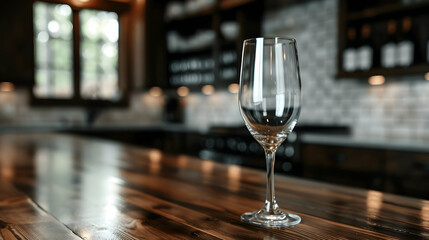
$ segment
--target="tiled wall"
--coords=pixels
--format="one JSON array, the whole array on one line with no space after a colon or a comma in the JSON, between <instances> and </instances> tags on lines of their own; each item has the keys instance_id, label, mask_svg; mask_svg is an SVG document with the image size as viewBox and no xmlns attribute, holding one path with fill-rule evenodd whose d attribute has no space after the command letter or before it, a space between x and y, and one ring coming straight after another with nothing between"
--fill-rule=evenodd
<instances>
[{"instance_id":1,"label":"tiled wall","mask_svg":"<svg viewBox=\"0 0 429 240\"><path fill-rule=\"evenodd\" d=\"M424 76L416 77L404 77L400 79L387 79L385 84L381 86L369 86L366 80L348 79L335 79L337 59L337 42L338 0L318 0L305 4L300 4L281 9L270 10L266 13L263 25L263 32L265 36L290 36L297 39L303 89L303 105L299 123L346 125L351 126L354 134L362 136L412 138L429 138L429 81L424 80Z\"/></svg>"},{"instance_id":2,"label":"tiled wall","mask_svg":"<svg viewBox=\"0 0 429 240\"><path fill-rule=\"evenodd\" d=\"M67 127L78 126L83 126L87 125L87 110L81 108L71 107L62 108L60 107L34 107L29 104L28 92L22 89L18 89L13 92L0 92L0 127L21 126ZM156 124L162 122L163 117L164 97L154 97L146 93L136 93L132 94L129 107L124 109L109 109L101 111L93 124L98 126L113 125L129 125L134 126Z\"/></svg>"},{"instance_id":3,"label":"tiled wall","mask_svg":"<svg viewBox=\"0 0 429 240\"><path fill-rule=\"evenodd\" d=\"M190 127L195 127L202 130L205 130L211 126L232 126L243 125L244 123L239 112L238 102L238 98L237 94L230 93L226 91L219 91L212 95L208 96L200 94L193 94L187 97L186 98L186 105L184 113L184 119L186 124Z\"/></svg>"}]
</instances>

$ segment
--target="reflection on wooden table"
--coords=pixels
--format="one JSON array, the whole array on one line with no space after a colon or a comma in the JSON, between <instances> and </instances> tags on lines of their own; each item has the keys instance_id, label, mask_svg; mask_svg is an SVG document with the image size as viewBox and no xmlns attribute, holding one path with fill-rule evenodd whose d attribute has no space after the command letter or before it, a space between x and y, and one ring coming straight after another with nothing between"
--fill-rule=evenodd
<instances>
[{"instance_id":1,"label":"reflection on wooden table","mask_svg":"<svg viewBox=\"0 0 429 240\"><path fill-rule=\"evenodd\" d=\"M429 238L429 201L403 197L377 192L337 186L281 176L276 176L277 201L283 208L302 217L302 223L294 227L279 229L266 229L245 224L240 221L240 214L259 208L265 196L265 172L183 156L166 155L157 150L144 149L96 139L56 134L5 134L0 136L0 238L9 239L205 239L343 239Z\"/></svg>"}]
</instances>

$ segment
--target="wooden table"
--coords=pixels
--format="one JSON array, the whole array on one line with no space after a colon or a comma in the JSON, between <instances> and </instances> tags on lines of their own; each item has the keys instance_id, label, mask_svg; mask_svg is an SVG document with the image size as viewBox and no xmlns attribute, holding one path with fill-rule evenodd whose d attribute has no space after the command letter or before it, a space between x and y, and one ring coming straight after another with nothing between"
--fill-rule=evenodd
<instances>
[{"instance_id":1,"label":"wooden table","mask_svg":"<svg viewBox=\"0 0 429 240\"><path fill-rule=\"evenodd\" d=\"M157 150L144 149L101 140L57 134L0 134L0 239L425 239L429 239L429 201L402 197L384 193L337 186L277 175L276 180L277 201L282 208L302 216L302 223L296 226L282 229L269 229L248 225L240 221L240 215L244 212L258 209L262 206L265 195L265 172L184 156L169 156Z\"/></svg>"}]
</instances>

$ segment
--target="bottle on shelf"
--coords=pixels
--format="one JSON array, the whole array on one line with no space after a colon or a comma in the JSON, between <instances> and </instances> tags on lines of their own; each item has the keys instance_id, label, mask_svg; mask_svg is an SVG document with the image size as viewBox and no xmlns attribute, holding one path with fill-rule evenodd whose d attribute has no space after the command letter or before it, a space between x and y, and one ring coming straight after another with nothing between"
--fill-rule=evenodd
<instances>
[{"instance_id":1,"label":"bottle on shelf","mask_svg":"<svg viewBox=\"0 0 429 240\"><path fill-rule=\"evenodd\" d=\"M395 61L397 47L395 34L396 36L396 21L394 20L389 20L387 23L387 37L385 43L382 45L381 50L381 66L385 68L392 68L396 66L396 59Z\"/></svg>"},{"instance_id":2,"label":"bottle on shelf","mask_svg":"<svg viewBox=\"0 0 429 240\"><path fill-rule=\"evenodd\" d=\"M356 46L356 29L352 27L348 29L347 34L347 42L345 50L343 52L343 69L347 72L352 72L356 70L357 69L357 65L356 61L357 57L356 58L357 53Z\"/></svg>"},{"instance_id":3,"label":"bottle on shelf","mask_svg":"<svg viewBox=\"0 0 429 240\"><path fill-rule=\"evenodd\" d=\"M370 40L371 34L371 26L368 24L363 24L361 28L361 36L359 44L360 45L357 49L357 68L364 71L368 71L373 65L373 45L371 39Z\"/></svg>"},{"instance_id":4,"label":"bottle on shelf","mask_svg":"<svg viewBox=\"0 0 429 240\"><path fill-rule=\"evenodd\" d=\"M402 27L401 32L398 36L396 56L396 65L399 66L403 67L407 67L413 64L415 56L414 52L415 48L415 40L411 31L412 23L411 18L409 17L404 17L402 21Z\"/></svg>"}]
</instances>

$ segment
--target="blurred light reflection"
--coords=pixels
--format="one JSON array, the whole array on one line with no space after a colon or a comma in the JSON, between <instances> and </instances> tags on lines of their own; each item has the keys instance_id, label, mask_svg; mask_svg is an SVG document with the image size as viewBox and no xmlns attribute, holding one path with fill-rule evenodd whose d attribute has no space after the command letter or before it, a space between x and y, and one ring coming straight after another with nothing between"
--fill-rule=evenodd
<instances>
[{"instance_id":1,"label":"blurred light reflection","mask_svg":"<svg viewBox=\"0 0 429 240\"><path fill-rule=\"evenodd\" d=\"M228 88L229 92L232 93L238 93L239 89L239 85L235 83L231 84L228 86Z\"/></svg>"},{"instance_id":2,"label":"blurred light reflection","mask_svg":"<svg viewBox=\"0 0 429 240\"><path fill-rule=\"evenodd\" d=\"M154 86L156 87L152 87L149 91L149 94L154 97L158 97L162 95L162 89L160 87Z\"/></svg>"},{"instance_id":3,"label":"blurred light reflection","mask_svg":"<svg viewBox=\"0 0 429 240\"><path fill-rule=\"evenodd\" d=\"M279 239L274 236L272 236L268 235L270 236L264 236L263 240L276 240Z\"/></svg>"},{"instance_id":4,"label":"blurred light reflection","mask_svg":"<svg viewBox=\"0 0 429 240\"><path fill-rule=\"evenodd\" d=\"M368 80L369 84L375 86L379 85L383 85L385 82L385 77L381 75L374 75L376 76L371 76Z\"/></svg>"},{"instance_id":5,"label":"blurred light reflection","mask_svg":"<svg viewBox=\"0 0 429 240\"><path fill-rule=\"evenodd\" d=\"M151 173L155 173L155 174L159 173L159 172L161 168L161 163L162 155L161 151L153 149L155 150L149 150L149 156L150 164L149 169Z\"/></svg>"},{"instance_id":6,"label":"blurred light reflection","mask_svg":"<svg viewBox=\"0 0 429 240\"><path fill-rule=\"evenodd\" d=\"M211 174L213 170L214 164L212 161L208 160L203 160L201 165L203 174L207 176Z\"/></svg>"},{"instance_id":7,"label":"blurred light reflection","mask_svg":"<svg viewBox=\"0 0 429 240\"><path fill-rule=\"evenodd\" d=\"M115 45L105 43L104 45L103 43L101 50L103 54L107 57L111 57L109 58L116 56L117 52L117 46Z\"/></svg>"},{"instance_id":8,"label":"blurred light reflection","mask_svg":"<svg viewBox=\"0 0 429 240\"><path fill-rule=\"evenodd\" d=\"M188 163L188 157L181 155L179 156L178 157L178 167L181 168L185 168Z\"/></svg>"},{"instance_id":9,"label":"blurred light reflection","mask_svg":"<svg viewBox=\"0 0 429 240\"><path fill-rule=\"evenodd\" d=\"M421 208L421 223L425 229L426 228L429 229L429 201L425 201L427 202L424 202Z\"/></svg>"},{"instance_id":10,"label":"blurred light reflection","mask_svg":"<svg viewBox=\"0 0 429 240\"><path fill-rule=\"evenodd\" d=\"M2 145L2 147L0 150L1 154L0 169L0 178L9 179L13 178L13 177L15 173L14 168L14 164L15 152L5 145Z\"/></svg>"},{"instance_id":11,"label":"blurred light reflection","mask_svg":"<svg viewBox=\"0 0 429 240\"><path fill-rule=\"evenodd\" d=\"M110 221L114 220L113 221L117 219L120 214L119 210L115 207L115 203L114 199L116 198L107 198L106 200L111 202L111 204L106 205L103 210L103 215L105 220L109 220L109 222L107 223L111 224L112 222Z\"/></svg>"},{"instance_id":12,"label":"blurred light reflection","mask_svg":"<svg viewBox=\"0 0 429 240\"><path fill-rule=\"evenodd\" d=\"M48 29L51 34L56 34L59 30L59 23L56 21L55 20L51 20L48 24Z\"/></svg>"},{"instance_id":13,"label":"blurred light reflection","mask_svg":"<svg viewBox=\"0 0 429 240\"><path fill-rule=\"evenodd\" d=\"M109 19L105 21L103 21L103 26L102 30L106 38L111 42L117 42L119 38L119 24L117 19ZM117 14L115 17L117 18ZM110 14L112 14L111 12Z\"/></svg>"},{"instance_id":14,"label":"blurred light reflection","mask_svg":"<svg viewBox=\"0 0 429 240\"><path fill-rule=\"evenodd\" d=\"M57 5L55 8L56 11L60 14L65 17L69 17L70 16L72 12L70 7L68 5L62 4L61 5Z\"/></svg>"},{"instance_id":15,"label":"blurred light reflection","mask_svg":"<svg viewBox=\"0 0 429 240\"><path fill-rule=\"evenodd\" d=\"M189 93L189 89L187 87L183 86L179 87L177 90L177 94L182 97L184 97L188 95Z\"/></svg>"},{"instance_id":16,"label":"blurred light reflection","mask_svg":"<svg viewBox=\"0 0 429 240\"><path fill-rule=\"evenodd\" d=\"M101 226L107 229L105 233L109 233L111 229L120 224L121 214L118 208L119 204L121 186L125 183L120 177L117 166L120 156L121 148L115 145L86 144L81 156L82 156L82 175L78 176L81 178L81 188L78 195L80 206L77 207L79 215L84 216L90 214L93 218L98 220ZM75 150L81 147L78 145L74 145Z\"/></svg>"},{"instance_id":17,"label":"blurred light reflection","mask_svg":"<svg viewBox=\"0 0 429 240\"><path fill-rule=\"evenodd\" d=\"M92 233L90 230L91 229L87 229L83 228L80 232L79 230L79 236L80 236L84 239L92 239L93 234Z\"/></svg>"},{"instance_id":18,"label":"blurred light reflection","mask_svg":"<svg viewBox=\"0 0 429 240\"><path fill-rule=\"evenodd\" d=\"M235 165L230 165L228 168L229 189L235 192L239 190L240 188L241 170L241 169L239 166Z\"/></svg>"},{"instance_id":19,"label":"blurred light reflection","mask_svg":"<svg viewBox=\"0 0 429 240\"><path fill-rule=\"evenodd\" d=\"M49 211L55 214L59 212L64 212L64 206L71 198L72 191L67 191L67 189L73 189L73 149L67 148L61 148L62 144L66 144L70 142L66 142L60 141L56 143L58 148L57 149L38 147L35 155L36 177L37 181L36 190L36 201ZM71 214L73 210L72 208L67 210Z\"/></svg>"},{"instance_id":20,"label":"blurred light reflection","mask_svg":"<svg viewBox=\"0 0 429 240\"><path fill-rule=\"evenodd\" d=\"M13 83L9 82L1 82L0 85L0 91L3 92L10 92L14 91L15 87Z\"/></svg>"},{"instance_id":21,"label":"blurred light reflection","mask_svg":"<svg viewBox=\"0 0 429 240\"><path fill-rule=\"evenodd\" d=\"M49 35L46 31L42 31L38 33L37 36L37 40L42 43L47 43L49 40Z\"/></svg>"},{"instance_id":22,"label":"blurred light reflection","mask_svg":"<svg viewBox=\"0 0 429 240\"><path fill-rule=\"evenodd\" d=\"M374 218L378 217L378 215L383 203L383 193L376 191L371 190L369 191L368 192L366 202L368 215L372 218Z\"/></svg>"},{"instance_id":23,"label":"blurred light reflection","mask_svg":"<svg viewBox=\"0 0 429 240\"><path fill-rule=\"evenodd\" d=\"M123 180L119 178L115 177L109 177L108 182L113 184L124 185L125 185L126 182Z\"/></svg>"},{"instance_id":24,"label":"blurred light reflection","mask_svg":"<svg viewBox=\"0 0 429 240\"><path fill-rule=\"evenodd\" d=\"M214 93L215 89L212 85L205 85L201 88L203 89L201 90L203 94L208 95L210 95Z\"/></svg>"}]
</instances>

